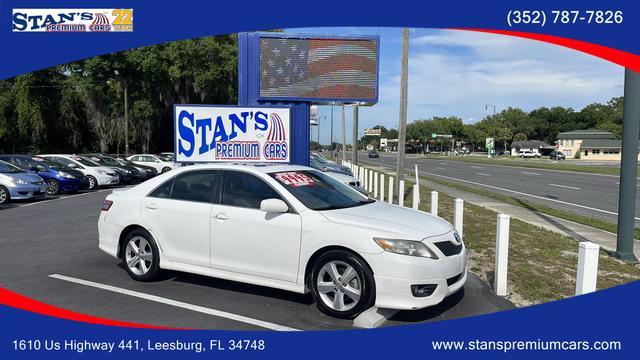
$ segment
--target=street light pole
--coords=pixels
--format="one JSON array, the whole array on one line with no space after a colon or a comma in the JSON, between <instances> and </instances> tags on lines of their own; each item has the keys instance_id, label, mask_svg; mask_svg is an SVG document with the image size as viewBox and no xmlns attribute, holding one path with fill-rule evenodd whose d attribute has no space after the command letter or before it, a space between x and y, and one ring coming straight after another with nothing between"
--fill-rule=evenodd
<instances>
[{"instance_id":1,"label":"street light pole","mask_svg":"<svg viewBox=\"0 0 640 360\"><path fill-rule=\"evenodd\" d=\"M128 157L129 153L129 133L128 129L129 125L128 116L128 91L127 80L123 78L124 96L124 121L125 143L125 156Z\"/></svg>"}]
</instances>

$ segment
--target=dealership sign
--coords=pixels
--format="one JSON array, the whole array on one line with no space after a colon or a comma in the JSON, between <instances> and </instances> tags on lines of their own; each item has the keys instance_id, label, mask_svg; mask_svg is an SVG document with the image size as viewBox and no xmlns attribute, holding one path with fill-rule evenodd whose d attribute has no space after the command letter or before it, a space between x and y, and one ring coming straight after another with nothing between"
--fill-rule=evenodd
<instances>
[{"instance_id":1,"label":"dealership sign","mask_svg":"<svg viewBox=\"0 0 640 360\"><path fill-rule=\"evenodd\" d=\"M177 162L290 162L290 108L282 107L252 107L197 105L174 105L175 149Z\"/></svg>"},{"instance_id":2,"label":"dealership sign","mask_svg":"<svg viewBox=\"0 0 640 360\"><path fill-rule=\"evenodd\" d=\"M24 9L13 9L12 16L12 32L129 32L133 31L133 9L129 8L109 9L47 9L28 8Z\"/></svg>"}]
</instances>

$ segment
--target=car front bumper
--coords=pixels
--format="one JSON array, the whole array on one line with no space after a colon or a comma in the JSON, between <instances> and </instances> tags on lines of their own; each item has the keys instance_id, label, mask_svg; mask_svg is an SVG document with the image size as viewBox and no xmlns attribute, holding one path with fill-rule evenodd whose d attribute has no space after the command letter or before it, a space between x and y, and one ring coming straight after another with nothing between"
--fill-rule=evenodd
<instances>
[{"instance_id":1,"label":"car front bumper","mask_svg":"<svg viewBox=\"0 0 640 360\"><path fill-rule=\"evenodd\" d=\"M44 183L42 185L24 184L20 184L12 186L8 186L9 193L12 200L22 200L43 197L46 195L47 187Z\"/></svg>"},{"instance_id":2,"label":"car front bumper","mask_svg":"<svg viewBox=\"0 0 640 360\"><path fill-rule=\"evenodd\" d=\"M97 181L99 186L117 185L120 181L118 176L116 175L112 176L104 174L99 174L101 175L96 176Z\"/></svg>"},{"instance_id":3,"label":"car front bumper","mask_svg":"<svg viewBox=\"0 0 640 360\"><path fill-rule=\"evenodd\" d=\"M415 310L435 305L441 302L447 297L458 291L465 284L467 277L467 251L464 247L459 254L441 258L437 260L396 254L385 252L378 254L365 254L365 260L371 265L374 275L376 286L376 300L375 305L379 307L402 310ZM412 285L430 285L434 290L427 296L421 297L415 296L412 292Z\"/></svg>"}]
</instances>

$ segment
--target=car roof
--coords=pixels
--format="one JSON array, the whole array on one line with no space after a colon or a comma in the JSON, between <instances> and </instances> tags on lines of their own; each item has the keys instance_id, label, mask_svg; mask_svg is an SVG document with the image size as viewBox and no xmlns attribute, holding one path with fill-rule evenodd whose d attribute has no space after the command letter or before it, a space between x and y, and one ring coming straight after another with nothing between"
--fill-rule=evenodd
<instances>
[{"instance_id":1,"label":"car roof","mask_svg":"<svg viewBox=\"0 0 640 360\"><path fill-rule=\"evenodd\" d=\"M235 170L251 170L255 172L271 173L293 171L301 171L316 170L314 168L298 165L281 164L275 165L271 164L251 163L244 164L238 163L203 163L181 168L182 169L212 169Z\"/></svg>"}]
</instances>

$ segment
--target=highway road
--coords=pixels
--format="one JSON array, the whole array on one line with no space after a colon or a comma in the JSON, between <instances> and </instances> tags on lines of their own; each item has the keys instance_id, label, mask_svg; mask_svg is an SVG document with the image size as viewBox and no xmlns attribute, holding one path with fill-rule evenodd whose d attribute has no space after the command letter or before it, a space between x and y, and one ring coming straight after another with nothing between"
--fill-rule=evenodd
<instances>
[{"instance_id":1,"label":"highway road","mask_svg":"<svg viewBox=\"0 0 640 360\"><path fill-rule=\"evenodd\" d=\"M458 161L425 158L421 156L409 154L405 161L406 168L412 170L417 163L421 175L457 182L463 185L538 203L551 207L567 210L584 215L617 221L619 177L617 176L535 169L497 165L476 164ZM397 155L381 153L380 159L368 159L366 153L362 151L359 155L359 160L372 164L387 166L395 170ZM640 225L640 208L636 197L636 225Z\"/></svg>"}]
</instances>

